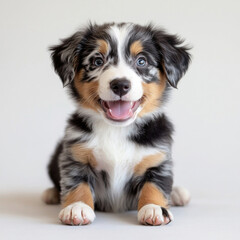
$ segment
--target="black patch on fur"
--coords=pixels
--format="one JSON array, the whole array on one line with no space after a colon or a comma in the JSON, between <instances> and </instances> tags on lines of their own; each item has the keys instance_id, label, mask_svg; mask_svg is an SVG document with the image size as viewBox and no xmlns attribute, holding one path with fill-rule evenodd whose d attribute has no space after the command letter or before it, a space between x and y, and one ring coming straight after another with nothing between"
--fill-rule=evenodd
<instances>
[{"instance_id":1,"label":"black patch on fur","mask_svg":"<svg viewBox=\"0 0 240 240\"><path fill-rule=\"evenodd\" d=\"M109 200L108 200L106 196L106 199L98 199L95 203L95 208L97 211L108 212L109 212L113 211L113 207Z\"/></svg>"},{"instance_id":2,"label":"black patch on fur","mask_svg":"<svg viewBox=\"0 0 240 240\"><path fill-rule=\"evenodd\" d=\"M81 138L77 138L65 141L65 145L68 147L70 147L72 145L85 142L85 140L84 140L80 137Z\"/></svg>"},{"instance_id":3,"label":"black patch on fur","mask_svg":"<svg viewBox=\"0 0 240 240\"><path fill-rule=\"evenodd\" d=\"M91 133L92 132L92 128L89 124L87 120L79 115L78 113L74 113L70 118L68 121L69 125L70 125L78 129L87 133Z\"/></svg>"},{"instance_id":4,"label":"black patch on fur","mask_svg":"<svg viewBox=\"0 0 240 240\"><path fill-rule=\"evenodd\" d=\"M163 215L166 216L171 222L170 217L166 208L162 207L161 207Z\"/></svg>"},{"instance_id":5,"label":"black patch on fur","mask_svg":"<svg viewBox=\"0 0 240 240\"><path fill-rule=\"evenodd\" d=\"M103 183L104 183L105 188L108 188L109 186L109 179L108 175L105 171L101 171L101 175Z\"/></svg>"},{"instance_id":6,"label":"black patch on fur","mask_svg":"<svg viewBox=\"0 0 240 240\"><path fill-rule=\"evenodd\" d=\"M143 179L141 179L145 182L152 182L156 184L159 188L163 190L163 193L168 196L171 193L172 189L173 180L172 171L169 171L169 174L172 174L167 176L162 175L164 170L164 168L166 165L171 166L171 162L169 161L163 162L160 166L148 169L145 174Z\"/></svg>"},{"instance_id":7,"label":"black patch on fur","mask_svg":"<svg viewBox=\"0 0 240 240\"><path fill-rule=\"evenodd\" d=\"M81 97L78 92L76 88L73 83L71 84L69 84L69 88L67 89L69 89L69 93L70 93L72 98L77 101L80 101L81 99Z\"/></svg>"},{"instance_id":8,"label":"black patch on fur","mask_svg":"<svg viewBox=\"0 0 240 240\"><path fill-rule=\"evenodd\" d=\"M63 180L65 179L63 178L68 178L68 180L64 181L61 181L61 188L65 191L74 190L80 183L85 182L89 184L92 189L95 183L96 178L96 174L92 167L88 164L84 164L76 161L70 156L68 156L64 161L61 166L61 175Z\"/></svg>"},{"instance_id":9,"label":"black patch on fur","mask_svg":"<svg viewBox=\"0 0 240 240\"><path fill-rule=\"evenodd\" d=\"M48 166L48 173L57 190L60 191L60 176L59 161L59 157L63 150L63 141L59 142L55 150L55 151L50 160L50 162Z\"/></svg>"},{"instance_id":10,"label":"black patch on fur","mask_svg":"<svg viewBox=\"0 0 240 240\"><path fill-rule=\"evenodd\" d=\"M179 81L185 73L188 68L189 64L191 60L191 56L188 51L191 48L187 46L182 46L184 40L180 39L177 35L171 35L160 29L158 29L151 27L152 29L152 38L155 43L156 48L159 55L159 60L160 58L159 65L164 71L169 83L171 86L176 88Z\"/></svg>"},{"instance_id":11,"label":"black patch on fur","mask_svg":"<svg viewBox=\"0 0 240 240\"><path fill-rule=\"evenodd\" d=\"M171 145L172 141L172 137L171 137L173 130L173 126L172 124L163 113L162 115L148 120L147 122L140 123L136 123L137 129L136 133L132 134L130 137L130 139L140 145L157 147L158 144L166 144Z\"/></svg>"},{"instance_id":12,"label":"black patch on fur","mask_svg":"<svg viewBox=\"0 0 240 240\"><path fill-rule=\"evenodd\" d=\"M169 159L168 161L164 161L162 164L157 167L149 168L145 173L143 176L133 176L126 185L125 188L126 193L129 200L129 208L132 208L132 206L136 206L141 190L146 182L150 182L155 184L161 191L165 196L167 198L169 198L169 196L172 190L173 180L173 176L171 168L172 167L172 163Z\"/></svg>"},{"instance_id":13,"label":"black patch on fur","mask_svg":"<svg viewBox=\"0 0 240 240\"><path fill-rule=\"evenodd\" d=\"M112 60L112 64L115 65L119 64L118 63L119 58L118 56L118 52L117 48L118 48L116 39L114 39L110 38L109 41L109 42L111 49L109 53L109 54L108 58Z\"/></svg>"}]
</instances>

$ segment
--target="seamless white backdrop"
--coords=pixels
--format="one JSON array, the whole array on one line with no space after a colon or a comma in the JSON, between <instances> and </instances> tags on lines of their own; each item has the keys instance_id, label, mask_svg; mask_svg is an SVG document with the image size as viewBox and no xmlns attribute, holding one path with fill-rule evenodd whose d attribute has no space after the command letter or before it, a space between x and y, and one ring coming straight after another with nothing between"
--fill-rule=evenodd
<instances>
[{"instance_id":1,"label":"seamless white backdrop","mask_svg":"<svg viewBox=\"0 0 240 240\"><path fill-rule=\"evenodd\" d=\"M131 0L112 1L108 0L63 1L55 0L24 0L20 1L8 0L0 0L0 112L0 192L28 190L42 190L50 185L45 168L56 143L63 134L66 119L74 108L72 103L68 98L57 75L54 73L48 50L49 45L58 43L58 39L66 37L82 26L87 24L89 20L99 23L114 21L118 22L127 21L143 24L151 22L164 27L171 33L176 33L185 38L187 43L194 47L191 51L193 58L188 72L180 82L178 90L174 90L168 108L168 114L173 121L176 129L173 153L175 165L175 178L176 184L187 186L192 193L193 198L217 199L226 198L240 200L239 186L240 178L239 170L240 164L239 154L240 118L240 62L239 58L240 50L240 2L236 0L206 0L198 1L186 0L176 1L147 0L149 1Z\"/></svg>"}]
</instances>

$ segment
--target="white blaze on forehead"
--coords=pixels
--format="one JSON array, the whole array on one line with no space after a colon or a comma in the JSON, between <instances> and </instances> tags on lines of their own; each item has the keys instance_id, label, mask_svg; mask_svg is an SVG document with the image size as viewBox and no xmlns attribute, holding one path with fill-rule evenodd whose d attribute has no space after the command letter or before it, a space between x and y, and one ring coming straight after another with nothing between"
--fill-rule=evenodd
<instances>
[{"instance_id":1,"label":"white blaze on forehead","mask_svg":"<svg viewBox=\"0 0 240 240\"><path fill-rule=\"evenodd\" d=\"M122 60L123 58L122 54L124 50L124 45L128 39L129 38L129 34L132 29L132 25L131 24L127 24L122 27L118 27L117 25L112 26L109 30L109 35L110 33L111 38L117 42L118 56L119 60Z\"/></svg>"},{"instance_id":2,"label":"white blaze on forehead","mask_svg":"<svg viewBox=\"0 0 240 240\"><path fill-rule=\"evenodd\" d=\"M138 100L142 97L143 93L142 85L142 81L140 77L134 70L131 66L129 66L124 57L126 46L129 39L129 35L132 28L132 24L128 24L121 27L118 27L116 24L109 29L109 33L113 41L116 42L117 46L118 61L117 65L112 65L106 70L102 73L99 79L99 94L101 99L110 101L111 100L119 100L119 96L115 95L110 88L110 82L117 78L125 78L131 82L131 90L127 94L122 97L122 100L130 101L134 101Z\"/></svg>"}]
</instances>

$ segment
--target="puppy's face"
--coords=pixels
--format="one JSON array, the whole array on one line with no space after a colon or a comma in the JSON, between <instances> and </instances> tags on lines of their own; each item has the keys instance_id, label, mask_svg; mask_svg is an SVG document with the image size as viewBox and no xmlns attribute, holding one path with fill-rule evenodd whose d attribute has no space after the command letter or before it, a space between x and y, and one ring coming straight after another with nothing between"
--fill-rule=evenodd
<instances>
[{"instance_id":1,"label":"puppy's face","mask_svg":"<svg viewBox=\"0 0 240 240\"><path fill-rule=\"evenodd\" d=\"M138 25L122 23L124 24L110 24L89 26L87 29L76 33L68 39L63 40L62 44L51 48L53 61L56 70L60 76L64 85L69 87L73 96L82 108L90 109L101 115L105 120L112 124L119 125L127 125L133 122L137 118L153 112L159 109L164 99L163 97L170 85L176 87L177 83L187 69L190 58L185 47L178 47L182 42L175 36L166 34L164 31L155 29L151 26L143 27Z\"/></svg>"}]
</instances>

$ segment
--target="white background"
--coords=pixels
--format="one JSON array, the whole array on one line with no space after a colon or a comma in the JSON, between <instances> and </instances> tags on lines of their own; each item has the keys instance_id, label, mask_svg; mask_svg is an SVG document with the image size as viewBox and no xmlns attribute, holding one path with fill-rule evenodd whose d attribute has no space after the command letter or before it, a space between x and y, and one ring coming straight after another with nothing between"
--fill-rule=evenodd
<instances>
[{"instance_id":1,"label":"white background","mask_svg":"<svg viewBox=\"0 0 240 240\"><path fill-rule=\"evenodd\" d=\"M113 238L113 231L133 237L144 238L151 236L163 237L175 239L182 234L190 239L211 236L211 239L230 238L239 233L240 222L238 217L240 213L240 160L239 155L240 137L240 59L240 0L204 0L199 1L187 0L149 0L145 1L135 0L98 0L93 1L21 0L0 0L0 147L0 220L1 224L0 233L6 239L29 239L32 235L31 231L26 233L24 225L33 230L37 238L54 236L59 239L63 237L93 237L94 230L99 238ZM143 24L151 22L163 27L171 33L176 33L185 38L187 43L194 47L191 51L193 58L189 70L180 83L177 90L173 91L172 98L168 107L168 114L176 126L175 141L173 152L175 167L175 182L188 188L192 194L192 202L188 208L173 208L176 220L171 226L156 228L148 228L137 225L135 213L119 214L104 214L98 213L96 222L83 230L61 226L57 220L58 207L44 206L39 199L40 192L51 185L46 173L46 165L56 143L63 134L66 119L73 110L73 105L63 88L60 80L53 70L48 50L49 45L58 43L59 38L67 37L80 27L87 24L89 20L98 23L114 21L118 22L127 21ZM15 224L15 231L11 231L6 227Z\"/></svg>"}]
</instances>

